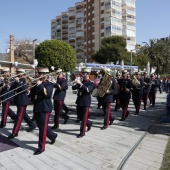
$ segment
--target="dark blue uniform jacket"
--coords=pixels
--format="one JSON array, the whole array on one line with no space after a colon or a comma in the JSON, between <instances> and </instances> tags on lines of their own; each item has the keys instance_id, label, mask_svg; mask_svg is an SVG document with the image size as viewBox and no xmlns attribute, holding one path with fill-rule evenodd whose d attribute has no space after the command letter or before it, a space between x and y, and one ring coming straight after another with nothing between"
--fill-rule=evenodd
<instances>
[{"instance_id":1,"label":"dark blue uniform jacket","mask_svg":"<svg viewBox=\"0 0 170 170\"><path fill-rule=\"evenodd\" d=\"M119 95L120 97L125 99L125 100L130 98L131 96L131 92L133 87L132 80L125 78L127 79L120 78L119 80L118 78L118 83L120 86L120 91ZM127 87L128 90L129 88L129 92L127 92L125 91Z\"/></svg>"},{"instance_id":2,"label":"dark blue uniform jacket","mask_svg":"<svg viewBox=\"0 0 170 170\"><path fill-rule=\"evenodd\" d=\"M8 90L7 85L8 82L4 81L0 83L3 83L1 84L2 86L5 82L5 86L1 89L0 94L0 95L4 95L1 97L0 96L1 101L5 100L3 103L5 103L9 100L12 101L13 101L13 97L12 96L14 95L14 91L10 91L13 90L14 84L14 82L12 82L10 83L10 87ZM5 99L9 98L10 99L6 100Z\"/></svg>"},{"instance_id":3,"label":"dark blue uniform jacket","mask_svg":"<svg viewBox=\"0 0 170 170\"><path fill-rule=\"evenodd\" d=\"M149 93L150 91L150 84L151 82L150 78L144 78L144 84L143 93Z\"/></svg>"},{"instance_id":4,"label":"dark blue uniform jacket","mask_svg":"<svg viewBox=\"0 0 170 170\"><path fill-rule=\"evenodd\" d=\"M53 90L53 86L54 87L52 83L47 81L40 84L39 85L32 88L31 91L33 91L35 94L34 108L34 112L49 112L49 114L52 110L52 103L51 98ZM45 90L47 93L47 95L45 95Z\"/></svg>"},{"instance_id":5,"label":"dark blue uniform jacket","mask_svg":"<svg viewBox=\"0 0 170 170\"><path fill-rule=\"evenodd\" d=\"M155 78L155 80L151 80L151 87L150 92L155 93L157 93L158 82Z\"/></svg>"},{"instance_id":6,"label":"dark blue uniform jacket","mask_svg":"<svg viewBox=\"0 0 170 170\"><path fill-rule=\"evenodd\" d=\"M15 92L16 96L14 98L14 104L18 106L24 106L28 105L28 95L25 93L27 93L26 91L27 87L26 83L25 78L22 78L18 81L20 82L16 82L15 80L14 84L14 88L17 88Z\"/></svg>"},{"instance_id":7,"label":"dark blue uniform jacket","mask_svg":"<svg viewBox=\"0 0 170 170\"><path fill-rule=\"evenodd\" d=\"M91 104L91 94L94 88L94 83L92 81L88 80L84 80L82 81L83 85L79 86L81 85L77 84L74 86L72 86L73 91L74 90L78 89L78 91L76 103L78 106L84 106L89 107Z\"/></svg>"},{"instance_id":8,"label":"dark blue uniform jacket","mask_svg":"<svg viewBox=\"0 0 170 170\"><path fill-rule=\"evenodd\" d=\"M113 97L114 91L115 93L117 89L116 86L116 80L115 79L111 79L112 83L112 84L109 89L109 93L107 93L102 97L98 97L102 99L100 100L107 103L112 103L113 101ZM102 78L100 82L101 84L102 80Z\"/></svg>"},{"instance_id":9,"label":"dark blue uniform jacket","mask_svg":"<svg viewBox=\"0 0 170 170\"><path fill-rule=\"evenodd\" d=\"M68 88L68 84L66 79L64 78L58 78L57 81L58 82L54 84L55 91L54 94L53 99L56 100L60 100L64 101L66 95L66 91Z\"/></svg>"},{"instance_id":10,"label":"dark blue uniform jacket","mask_svg":"<svg viewBox=\"0 0 170 170\"><path fill-rule=\"evenodd\" d=\"M143 79L142 80L141 78L137 80L141 83L140 84L136 86L134 85L133 84L133 89L132 93L138 95L138 96L142 96L143 94L143 89L144 83Z\"/></svg>"}]
</instances>

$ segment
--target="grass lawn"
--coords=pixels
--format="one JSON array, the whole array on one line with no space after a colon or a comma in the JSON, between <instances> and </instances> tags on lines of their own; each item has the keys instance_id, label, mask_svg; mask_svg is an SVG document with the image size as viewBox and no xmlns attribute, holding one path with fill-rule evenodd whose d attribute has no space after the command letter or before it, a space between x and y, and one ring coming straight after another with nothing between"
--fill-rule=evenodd
<instances>
[{"instance_id":1,"label":"grass lawn","mask_svg":"<svg viewBox=\"0 0 170 170\"><path fill-rule=\"evenodd\" d=\"M161 170L170 170L170 136L166 147L166 148L163 159L162 165L160 169Z\"/></svg>"}]
</instances>

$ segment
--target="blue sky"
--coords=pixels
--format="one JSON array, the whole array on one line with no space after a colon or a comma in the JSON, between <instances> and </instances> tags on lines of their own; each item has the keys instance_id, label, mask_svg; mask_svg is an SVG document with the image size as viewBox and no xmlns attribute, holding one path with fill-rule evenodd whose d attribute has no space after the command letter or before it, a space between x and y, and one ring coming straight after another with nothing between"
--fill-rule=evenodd
<instances>
[{"instance_id":1,"label":"blue sky","mask_svg":"<svg viewBox=\"0 0 170 170\"><path fill-rule=\"evenodd\" d=\"M2 0L0 7L0 53L5 52L6 48L8 48L7 41L9 41L9 35L14 35L14 39L20 40L28 38L33 40L33 39L37 38L40 42L50 38L50 23L51 19L53 19L62 12L67 11L68 7L74 6L74 4L79 0L31 0L27 1L19 0ZM170 11L169 9L170 5L170 0L136 0L136 19L137 43L147 42L151 39L166 37L170 35L170 21L169 23Z\"/></svg>"}]
</instances>

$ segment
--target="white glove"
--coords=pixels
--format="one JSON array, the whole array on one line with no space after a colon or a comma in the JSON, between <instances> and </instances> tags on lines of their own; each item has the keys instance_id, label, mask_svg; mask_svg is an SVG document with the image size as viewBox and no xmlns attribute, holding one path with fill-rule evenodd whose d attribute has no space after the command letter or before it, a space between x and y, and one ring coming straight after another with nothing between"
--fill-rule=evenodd
<instances>
[{"instance_id":1,"label":"white glove","mask_svg":"<svg viewBox=\"0 0 170 170\"><path fill-rule=\"evenodd\" d=\"M19 77L17 77L16 76L15 81L19 82Z\"/></svg>"},{"instance_id":2,"label":"white glove","mask_svg":"<svg viewBox=\"0 0 170 170\"><path fill-rule=\"evenodd\" d=\"M38 80L37 83L37 85L42 84L42 81Z\"/></svg>"},{"instance_id":3,"label":"white glove","mask_svg":"<svg viewBox=\"0 0 170 170\"><path fill-rule=\"evenodd\" d=\"M55 85L56 81L54 78L53 78L51 79L52 83L54 83Z\"/></svg>"},{"instance_id":4,"label":"white glove","mask_svg":"<svg viewBox=\"0 0 170 170\"><path fill-rule=\"evenodd\" d=\"M74 81L78 84L82 84L83 83L79 80L77 79Z\"/></svg>"}]
</instances>

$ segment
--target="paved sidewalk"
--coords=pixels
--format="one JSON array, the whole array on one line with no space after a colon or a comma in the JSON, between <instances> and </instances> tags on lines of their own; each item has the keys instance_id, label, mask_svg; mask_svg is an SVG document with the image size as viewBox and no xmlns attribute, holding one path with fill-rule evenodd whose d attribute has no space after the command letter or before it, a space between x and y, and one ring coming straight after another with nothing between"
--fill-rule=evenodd
<instances>
[{"instance_id":1,"label":"paved sidewalk","mask_svg":"<svg viewBox=\"0 0 170 170\"><path fill-rule=\"evenodd\" d=\"M68 114L70 118L67 124L62 124L64 119L60 119L60 128L55 131L58 135L55 145L50 145L48 138L45 152L38 156L34 156L33 153L37 148L38 142L38 129L37 129L30 133L26 132L25 129L27 126L25 122L23 122L18 137L11 140L20 146L12 149L0 152L0 170L21 170L19 169L28 170L40 169L43 170L50 170L55 169L60 170L65 170L69 169L78 170L88 169L95 170L116 170L119 166L123 159L150 126L152 124L162 115L164 115L165 105L165 93L161 94L157 93L156 107L150 107L145 111L142 109L139 116L135 116L133 103L131 102L129 106L130 114L126 121L122 122L119 121L121 114L121 110L114 112L114 106L112 109L112 113L115 117L114 123L105 130L99 130L103 125L103 113L101 109L96 109L97 105L97 102L95 98L92 99L92 106L90 110L90 118L93 123L92 129L88 132L87 131L84 138L76 138L76 136L79 132L80 124L75 122L76 118L75 107L76 94L72 94L71 88L69 89L65 102L71 110ZM137 148L129 158L125 166L121 169L128 170L136 170L140 169L145 170L159 170L166 145L169 135L169 131L167 126L158 123L157 122L145 137ZM0 135L7 136L12 132L13 123L7 123L7 127L3 129L0 129ZM49 127L53 125L53 120L54 112L52 112L49 123ZM32 116L32 106L28 106L27 110L30 116ZM12 106L11 108L16 111L16 107ZM7 121L10 122L10 117ZM142 104L141 108L143 108Z\"/></svg>"}]
</instances>

